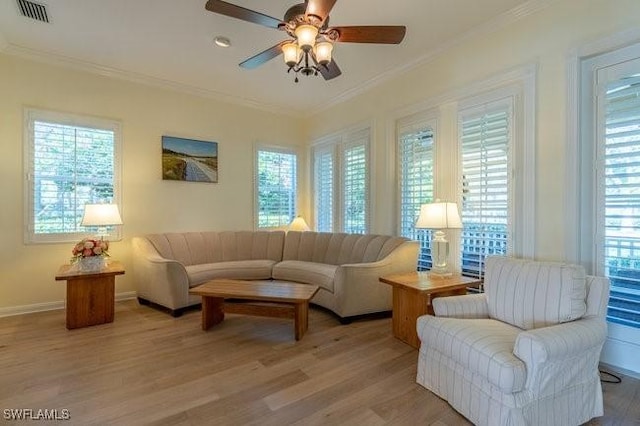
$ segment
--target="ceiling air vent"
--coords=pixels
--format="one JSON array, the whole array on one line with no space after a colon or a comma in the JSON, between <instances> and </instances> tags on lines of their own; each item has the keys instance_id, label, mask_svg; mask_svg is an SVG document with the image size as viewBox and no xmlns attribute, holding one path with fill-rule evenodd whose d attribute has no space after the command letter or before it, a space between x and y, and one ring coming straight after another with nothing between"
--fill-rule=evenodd
<instances>
[{"instance_id":1,"label":"ceiling air vent","mask_svg":"<svg viewBox=\"0 0 640 426\"><path fill-rule=\"evenodd\" d=\"M39 21L49 23L49 16L45 5L43 4L27 0L16 0L21 13L25 17L30 18Z\"/></svg>"}]
</instances>

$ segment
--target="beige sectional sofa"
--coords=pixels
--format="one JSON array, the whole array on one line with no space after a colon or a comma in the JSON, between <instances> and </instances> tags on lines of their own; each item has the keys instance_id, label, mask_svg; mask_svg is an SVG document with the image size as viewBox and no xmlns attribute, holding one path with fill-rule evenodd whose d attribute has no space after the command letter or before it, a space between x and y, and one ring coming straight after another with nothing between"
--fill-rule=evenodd
<instances>
[{"instance_id":1,"label":"beige sectional sofa","mask_svg":"<svg viewBox=\"0 0 640 426\"><path fill-rule=\"evenodd\" d=\"M225 278L251 280L276 280L318 285L320 289L311 302L333 311L344 321L354 316L392 310L391 287L378 282L379 276L416 270L419 244L402 237L334 233L267 231L225 231L153 234L134 238L134 276L140 303L151 302L169 309L177 317L184 308L200 303L200 296L189 295L189 289L215 278Z\"/></svg>"}]
</instances>

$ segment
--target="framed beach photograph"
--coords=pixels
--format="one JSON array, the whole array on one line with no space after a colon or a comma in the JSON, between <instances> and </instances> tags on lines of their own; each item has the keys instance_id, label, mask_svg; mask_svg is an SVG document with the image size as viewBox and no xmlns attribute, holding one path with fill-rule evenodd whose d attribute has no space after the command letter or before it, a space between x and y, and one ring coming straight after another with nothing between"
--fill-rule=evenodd
<instances>
[{"instance_id":1,"label":"framed beach photograph","mask_svg":"<svg viewBox=\"0 0 640 426\"><path fill-rule=\"evenodd\" d=\"M162 175L164 180L217 183L218 181L218 143L181 138L169 136L162 136Z\"/></svg>"}]
</instances>

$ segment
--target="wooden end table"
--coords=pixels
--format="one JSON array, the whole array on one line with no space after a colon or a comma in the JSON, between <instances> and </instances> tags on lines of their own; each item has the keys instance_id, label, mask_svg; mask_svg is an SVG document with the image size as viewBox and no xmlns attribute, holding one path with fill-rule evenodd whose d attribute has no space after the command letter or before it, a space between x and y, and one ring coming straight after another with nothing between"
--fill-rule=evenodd
<instances>
[{"instance_id":1,"label":"wooden end table","mask_svg":"<svg viewBox=\"0 0 640 426\"><path fill-rule=\"evenodd\" d=\"M56 281L67 280L66 304L66 328L71 329L113 322L114 317L115 275L122 275L126 272L118 261L111 261L102 270L95 272L83 272L76 270L70 265L62 265L55 277Z\"/></svg>"},{"instance_id":2,"label":"wooden end table","mask_svg":"<svg viewBox=\"0 0 640 426\"><path fill-rule=\"evenodd\" d=\"M202 296L202 329L207 330L212 326L222 322L226 313L234 313L248 315L285 318L294 319L295 339L300 340L308 329L308 312L309 302L319 289L318 286L275 281L251 281L224 279L216 279L191 289L188 293Z\"/></svg>"},{"instance_id":3,"label":"wooden end table","mask_svg":"<svg viewBox=\"0 0 640 426\"><path fill-rule=\"evenodd\" d=\"M418 317L427 314L433 315L432 298L439 297L466 294L466 288L477 286L483 282L478 279L455 275L443 278L430 276L429 271L416 272L379 277L380 281L393 286L393 302L392 323L394 336L415 348L419 348L420 342L417 334L416 323Z\"/></svg>"}]
</instances>

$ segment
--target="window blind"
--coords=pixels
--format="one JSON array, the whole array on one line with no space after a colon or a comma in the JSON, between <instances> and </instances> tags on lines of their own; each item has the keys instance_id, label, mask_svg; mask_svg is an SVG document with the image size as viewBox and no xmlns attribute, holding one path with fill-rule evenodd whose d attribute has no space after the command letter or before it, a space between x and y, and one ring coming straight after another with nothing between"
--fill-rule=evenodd
<instances>
[{"instance_id":1,"label":"window blind","mask_svg":"<svg viewBox=\"0 0 640 426\"><path fill-rule=\"evenodd\" d=\"M604 102L605 114L605 132L603 152L599 168L604 174L604 189L598 204L604 206L599 223L604 229L603 254L600 260L604 262L605 274L611 279L611 288L608 315L608 319L613 322L640 328L640 74L612 82L607 85Z\"/></svg>"},{"instance_id":2,"label":"window blind","mask_svg":"<svg viewBox=\"0 0 640 426\"><path fill-rule=\"evenodd\" d=\"M369 196L368 181L368 149L369 133L368 130L358 132L350 136L343 149L342 162L342 188L343 204L342 211L343 231L349 233L364 234L368 232L368 200Z\"/></svg>"},{"instance_id":3,"label":"window blind","mask_svg":"<svg viewBox=\"0 0 640 426\"><path fill-rule=\"evenodd\" d=\"M422 204L433 202L434 131L430 126L423 123L411 125L400 125L398 131L398 165L400 185L400 235L421 242L421 248L418 260L418 270L427 270L431 268L431 261L430 238L428 231L415 229L415 224Z\"/></svg>"},{"instance_id":4,"label":"window blind","mask_svg":"<svg viewBox=\"0 0 640 426\"><path fill-rule=\"evenodd\" d=\"M297 157L295 153L260 148L257 152L257 211L257 228L265 228L286 226L296 217L297 175Z\"/></svg>"},{"instance_id":5,"label":"window blind","mask_svg":"<svg viewBox=\"0 0 640 426\"><path fill-rule=\"evenodd\" d=\"M484 263L487 256L495 254L506 254L510 236L508 231L509 211L509 179L510 109L508 105L494 105L483 111L471 114L463 114L460 133L461 138L463 193L462 214L463 229L461 236L462 271L464 275L481 278L484 274Z\"/></svg>"},{"instance_id":6,"label":"window blind","mask_svg":"<svg viewBox=\"0 0 640 426\"><path fill-rule=\"evenodd\" d=\"M80 226L85 204L108 201L113 201L115 189L115 132L111 130L70 125L35 119L29 123L30 141L29 176L31 192L29 219L29 240L33 242L54 241L68 241L77 238L77 234L86 232L85 228Z\"/></svg>"},{"instance_id":7,"label":"window blind","mask_svg":"<svg viewBox=\"0 0 640 426\"><path fill-rule=\"evenodd\" d=\"M335 157L333 147L329 149L321 150L316 149L314 153L314 196L315 218L316 230L320 232L333 232L334 228L334 189L335 181L334 177L335 165Z\"/></svg>"}]
</instances>

